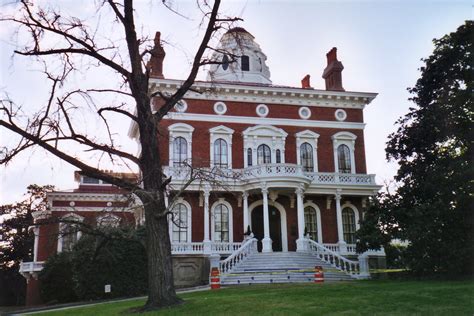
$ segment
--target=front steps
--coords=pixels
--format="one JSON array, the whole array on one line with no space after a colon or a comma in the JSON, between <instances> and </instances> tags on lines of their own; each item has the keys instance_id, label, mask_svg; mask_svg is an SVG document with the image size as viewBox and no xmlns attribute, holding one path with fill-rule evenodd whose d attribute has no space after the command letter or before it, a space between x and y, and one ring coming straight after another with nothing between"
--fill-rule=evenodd
<instances>
[{"instance_id":1,"label":"front steps","mask_svg":"<svg viewBox=\"0 0 474 316\"><path fill-rule=\"evenodd\" d=\"M243 262L234 268L230 273L221 275L221 285L243 285L258 284L281 283L293 283L314 282L314 266L323 266L324 278L325 282L345 281L354 280L349 275L334 268L330 265L323 262L314 255L309 253L289 252L274 252L272 253L255 253L251 255Z\"/></svg>"}]
</instances>

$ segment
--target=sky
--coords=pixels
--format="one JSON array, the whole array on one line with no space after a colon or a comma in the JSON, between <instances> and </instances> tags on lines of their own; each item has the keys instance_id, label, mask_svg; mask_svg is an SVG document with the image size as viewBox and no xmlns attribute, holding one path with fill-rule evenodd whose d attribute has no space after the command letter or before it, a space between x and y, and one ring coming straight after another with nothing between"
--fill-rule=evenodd
<instances>
[{"instance_id":1,"label":"sky","mask_svg":"<svg viewBox=\"0 0 474 316\"><path fill-rule=\"evenodd\" d=\"M429 56L434 48L432 40L454 31L468 19L472 19L472 1L383 1L356 1L276 0L234 1L224 0L220 11L230 16L240 16L244 21L238 23L252 34L266 55L273 84L299 87L301 79L307 74L311 74L311 85L317 89L324 89L324 81L321 76L326 64L325 54L333 47L338 48L338 58L345 67L342 75L344 88L348 91L376 92L379 96L364 109L367 172L376 174L376 180L380 185L389 182L396 173L397 165L386 161L384 148L388 135L396 131L396 120L408 112L410 105L408 87L413 87L420 74L418 68L423 65L420 59ZM137 1L136 10L137 30L153 38L155 32L160 31L165 42L164 74L166 78L181 79L186 77L193 57L203 33L199 26L201 21L195 2L191 1L172 1L172 7L183 15L177 15L160 5L161 1ZM33 59L12 55L17 43L26 39L14 32L13 25L3 23L0 27L0 93L3 98L6 94L22 107L25 113L33 113L45 98L49 88ZM0 166L0 204L9 203L20 199L29 184L52 184L63 191L77 187L73 177L74 168L38 148L22 154L6 166ZM71 13L86 17L95 17L94 2L69 1L35 1L35 5L52 4L66 14ZM70 85L82 86L86 82L91 85L114 82L113 73L93 69L92 74L77 76ZM118 117L114 122L117 132L116 139L122 143L123 149L136 153L136 145L127 137L128 121ZM88 133L97 134L102 133L100 123L91 122L85 113L78 119ZM0 11L7 13L15 12L17 6L13 0L0 0ZM13 144L16 138L10 133L0 128L0 146ZM121 35L120 29L104 28L111 40ZM206 71L201 71L197 79L205 79ZM87 159L99 159L96 155Z\"/></svg>"}]
</instances>

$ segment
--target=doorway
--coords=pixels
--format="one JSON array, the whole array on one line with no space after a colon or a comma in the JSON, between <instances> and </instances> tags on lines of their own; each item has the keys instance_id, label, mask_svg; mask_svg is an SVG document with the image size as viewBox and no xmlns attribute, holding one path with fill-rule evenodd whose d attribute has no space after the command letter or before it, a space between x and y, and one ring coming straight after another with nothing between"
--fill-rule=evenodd
<instances>
[{"instance_id":1,"label":"doorway","mask_svg":"<svg viewBox=\"0 0 474 316\"><path fill-rule=\"evenodd\" d=\"M273 251L282 251L281 215L279 210L275 207L270 205L268 207L269 215L270 237L272 240L272 247ZM262 240L264 236L263 211L263 206L261 205L254 208L252 212L251 222L252 224L252 231L255 237L258 241L258 251L261 252L262 250Z\"/></svg>"}]
</instances>

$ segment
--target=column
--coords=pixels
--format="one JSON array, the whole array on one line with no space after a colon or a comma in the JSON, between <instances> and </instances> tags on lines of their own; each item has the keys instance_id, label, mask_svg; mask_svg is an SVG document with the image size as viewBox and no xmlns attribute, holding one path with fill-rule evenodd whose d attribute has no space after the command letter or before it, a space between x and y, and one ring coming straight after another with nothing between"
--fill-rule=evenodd
<instances>
[{"instance_id":1,"label":"column","mask_svg":"<svg viewBox=\"0 0 474 316\"><path fill-rule=\"evenodd\" d=\"M203 249L205 254L210 254L211 252L211 242L209 238L209 201L210 191L208 187L206 187L203 192L204 198L204 232Z\"/></svg>"},{"instance_id":2,"label":"column","mask_svg":"<svg viewBox=\"0 0 474 316\"><path fill-rule=\"evenodd\" d=\"M263 203L263 207L264 229L264 237L262 241L262 252L272 252L272 241L270 237L269 217L268 202L268 190L266 186L262 186Z\"/></svg>"},{"instance_id":3,"label":"column","mask_svg":"<svg viewBox=\"0 0 474 316\"><path fill-rule=\"evenodd\" d=\"M298 238L296 242L297 244L297 251L300 252L307 251L308 249L307 241L304 235L305 226L304 217L304 209L303 194L304 192L302 188L298 188L295 192L296 193L297 201L297 210L298 232Z\"/></svg>"},{"instance_id":4,"label":"column","mask_svg":"<svg viewBox=\"0 0 474 316\"><path fill-rule=\"evenodd\" d=\"M249 223L248 204L248 192L246 191L244 191L242 195L243 201L243 219L244 235L247 231L247 230Z\"/></svg>"},{"instance_id":5,"label":"column","mask_svg":"<svg viewBox=\"0 0 474 316\"><path fill-rule=\"evenodd\" d=\"M342 198L340 191L338 190L335 195L336 206L336 210L337 228L338 236L339 252L344 255L347 251L347 245L345 241L344 242L343 231L342 215L341 202L341 196Z\"/></svg>"},{"instance_id":6,"label":"column","mask_svg":"<svg viewBox=\"0 0 474 316\"><path fill-rule=\"evenodd\" d=\"M38 260L38 251L39 233L39 228L40 227L36 226L33 228L34 236L34 251L33 262L37 262Z\"/></svg>"}]
</instances>

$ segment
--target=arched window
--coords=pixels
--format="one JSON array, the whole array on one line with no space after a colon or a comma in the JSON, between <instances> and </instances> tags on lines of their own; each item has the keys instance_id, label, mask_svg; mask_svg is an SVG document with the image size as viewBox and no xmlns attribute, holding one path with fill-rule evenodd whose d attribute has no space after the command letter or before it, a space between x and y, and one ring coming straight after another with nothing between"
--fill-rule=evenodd
<instances>
[{"instance_id":1,"label":"arched window","mask_svg":"<svg viewBox=\"0 0 474 316\"><path fill-rule=\"evenodd\" d=\"M316 210L311 206L307 206L306 208L305 206L304 212L305 224L307 232L312 240L319 242L318 237L318 227Z\"/></svg>"},{"instance_id":2,"label":"arched window","mask_svg":"<svg viewBox=\"0 0 474 316\"><path fill-rule=\"evenodd\" d=\"M173 208L173 213L172 236L172 242L188 242L188 210L186 206L182 203L177 203Z\"/></svg>"},{"instance_id":3,"label":"arched window","mask_svg":"<svg viewBox=\"0 0 474 316\"><path fill-rule=\"evenodd\" d=\"M252 150L253 149L249 148L247 150L247 164L248 166L252 166L253 165L252 160Z\"/></svg>"},{"instance_id":4,"label":"arched window","mask_svg":"<svg viewBox=\"0 0 474 316\"><path fill-rule=\"evenodd\" d=\"M222 66L223 70L227 70L229 65L229 60L228 56L224 54L222 61Z\"/></svg>"},{"instance_id":5,"label":"arched window","mask_svg":"<svg viewBox=\"0 0 474 316\"><path fill-rule=\"evenodd\" d=\"M345 207L342 211L343 233L344 237L344 241L349 244L353 244L356 243L355 233L356 229L356 223L354 210L349 207Z\"/></svg>"},{"instance_id":6,"label":"arched window","mask_svg":"<svg viewBox=\"0 0 474 316\"><path fill-rule=\"evenodd\" d=\"M314 170L313 149L313 147L308 143L306 142L300 145L300 158L302 166L304 171L313 172Z\"/></svg>"},{"instance_id":7,"label":"arched window","mask_svg":"<svg viewBox=\"0 0 474 316\"><path fill-rule=\"evenodd\" d=\"M339 172L342 173L351 173L351 161L350 150L348 146L343 144L339 145L337 149L338 161Z\"/></svg>"},{"instance_id":8,"label":"arched window","mask_svg":"<svg viewBox=\"0 0 474 316\"><path fill-rule=\"evenodd\" d=\"M267 164L271 163L271 151L269 146L265 144L261 144L257 149L257 163L258 165L263 164Z\"/></svg>"},{"instance_id":9,"label":"arched window","mask_svg":"<svg viewBox=\"0 0 474 316\"><path fill-rule=\"evenodd\" d=\"M218 204L214 209L214 241L219 242L229 242L229 210L227 206L223 204Z\"/></svg>"},{"instance_id":10,"label":"arched window","mask_svg":"<svg viewBox=\"0 0 474 316\"><path fill-rule=\"evenodd\" d=\"M249 71L249 56L245 55L242 55L241 58L241 70L244 71Z\"/></svg>"},{"instance_id":11,"label":"arched window","mask_svg":"<svg viewBox=\"0 0 474 316\"><path fill-rule=\"evenodd\" d=\"M77 226L73 224L65 224L61 227L62 245L62 251L71 251L74 245L78 241L79 237L78 234L79 230Z\"/></svg>"},{"instance_id":12,"label":"arched window","mask_svg":"<svg viewBox=\"0 0 474 316\"><path fill-rule=\"evenodd\" d=\"M276 163L281 163L281 152L278 148L276 151Z\"/></svg>"},{"instance_id":13,"label":"arched window","mask_svg":"<svg viewBox=\"0 0 474 316\"><path fill-rule=\"evenodd\" d=\"M228 151L227 142L219 137L214 143L214 166L222 168L227 168L228 166Z\"/></svg>"},{"instance_id":14,"label":"arched window","mask_svg":"<svg viewBox=\"0 0 474 316\"><path fill-rule=\"evenodd\" d=\"M187 156L187 141L182 137L178 137L174 139L173 144L173 165L176 166L182 166L186 161L188 157Z\"/></svg>"}]
</instances>

